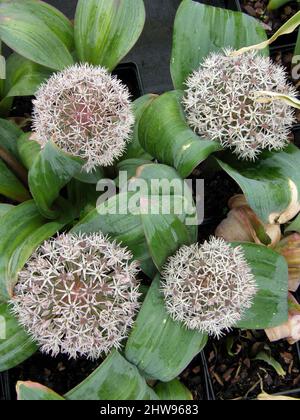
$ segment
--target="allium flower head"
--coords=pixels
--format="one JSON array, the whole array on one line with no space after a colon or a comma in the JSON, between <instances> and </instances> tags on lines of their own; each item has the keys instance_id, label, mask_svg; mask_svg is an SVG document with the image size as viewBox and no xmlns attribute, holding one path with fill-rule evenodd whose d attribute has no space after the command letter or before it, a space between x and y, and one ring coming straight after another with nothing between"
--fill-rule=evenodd
<instances>
[{"instance_id":1,"label":"allium flower head","mask_svg":"<svg viewBox=\"0 0 300 420\"><path fill-rule=\"evenodd\" d=\"M107 166L123 154L130 136L134 119L129 98L129 91L123 84L101 67L97 67L86 64L77 64L53 75L48 81L39 88L34 103L33 126L38 140L43 147L50 139L59 147L66 152L86 160L85 170L90 171L97 166Z\"/></svg>"},{"instance_id":2,"label":"allium flower head","mask_svg":"<svg viewBox=\"0 0 300 420\"><path fill-rule=\"evenodd\" d=\"M221 336L223 330L229 331L243 316L246 309L251 307L253 298L257 291L256 282L246 261L241 247L233 248L222 239L213 237L202 245L196 244L189 246L184 246L172 257L168 261L163 271L163 284L162 289L167 310L174 320L183 322L187 328L204 332L217 337Z\"/></svg>"},{"instance_id":3,"label":"allium flower head","mask_svg":"<svg viewBox=\"0 0 300 420\"><path fill-rule=\"evenodd\" d=\"M187 89L183 100L188 122L191 128L201 136L213 141L218 141L225 148L229 148L242 159L253 160L260 154L263 149L274 150L280 150L286 146L288 142L289 129L294 121L294 112L292 108L282 101L276 100L266 103L258 102L254 92L269 91L296 96L296 90L289 84L283 67L273 63L268 57L264 57L252 51L239 56L230 56L231 51L227 50L223 53L213 53L206 58L200 68L189 77L186 83Z\"/></svg>"},{"instance_id":4,"label":"allium flower head","mask_svg":"<svg viewBox=\"0 0 300 420\"><path fill-rule=\"evenodd\" d=\"M44 243L30 259L23 271L19 274L19 278L12 301L12 310L26 330L41 347L42 352L56 355L60 352L67 354L71 357L84 356L94 359L99 358L101 354L109 352L113 347L118 348L121 342L126 336L128 328L133 324L133 319L139 306L138 300L139 296L137 282L135 278L138 271L136 262L130 262L132 255L128 251L101 234L85 235L78 235L64 234Z\"/></svg>"}]
</instances>

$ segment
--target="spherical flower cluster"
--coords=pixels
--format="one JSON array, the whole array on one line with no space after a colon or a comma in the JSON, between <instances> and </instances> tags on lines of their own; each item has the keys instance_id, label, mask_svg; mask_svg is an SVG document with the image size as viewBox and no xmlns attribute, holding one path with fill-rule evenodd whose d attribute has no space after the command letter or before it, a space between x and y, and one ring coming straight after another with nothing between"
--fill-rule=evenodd
<instances>
[{"instance_id":1,"label":"spherical flower cluster","mask_svg":"<svg viewBox=\"0 0 300 420\"><path fill-rule=\"evenodd\" d=\"M240 159L255 160L262 150L280 150L287 145L291 126L294 121L294 110L281 100L274 100L264 103L258 101L255 92L269 91L296 96L296 91L287 81L287 77L283 67L273 63L268 57L264 57L252 51L239 56L231 56L229 50L224 53L213 53L206 58L200 68L189 77L186 83L187 89L183 100L188 122L191 128L202 137L213 141L217 141L225 148L230 148Z\"/></svg>"},{"instance_id":2,"label":"spherical flower cluster","mask_svg":"<svg viewBox=\"0 0 300 420\"><path fill-rule=\"evenodd\" d=\"M139 296L136 275L138 271L137 264L130 261L132 257L131 253L114 242L111 242L101 234L83 235L64 234L45 242L31 258L19 276L12 301L12 311L34 340L40 345L43 352L55 355L61 352L67 354L71 357L84 356L94 359L99 358L103 353L107 353L114 347L119 349L121 341L127 336L128 328L132 326L134 317L139 306L138 300Z\"/></svg>"},{"instance_id":3,"label":"spherical flower cluster","mask_svg":"<svg viewBox=\"0 0 300 420\"><path fill-rule=\"evenodd\" d=\"M183 322L187 328L207 333L216 337L221 337L223 330L229 331L243 316L246 309L251 307L253 298L257 291L256 282L249 266L246 261L241 247L233 248L222 239L213 237L202 245L196 244L189 246L184 246L172 257L168 261L163 271L163 282L162 291L164 295L166 307L168 312L174 320Z\"/></svg>"},{"instance_id":4,"label":"spherical flower cluster","mask_svg":"<svg viewBox=\"0 0 300 420\"><path fill-rule=\"evenodd\" d=\"M77 64L53 75L48 81L39 88L34 102L33 125L37 140L41 143L42 147L50 140L67 153L83 158L86 162L85 168L88 172L99 166L107 166L123 154L131 134L134 118L129 97L129 91L123 84L101 67L97 67L86 64Z\"/></svg>"}]
</instances>

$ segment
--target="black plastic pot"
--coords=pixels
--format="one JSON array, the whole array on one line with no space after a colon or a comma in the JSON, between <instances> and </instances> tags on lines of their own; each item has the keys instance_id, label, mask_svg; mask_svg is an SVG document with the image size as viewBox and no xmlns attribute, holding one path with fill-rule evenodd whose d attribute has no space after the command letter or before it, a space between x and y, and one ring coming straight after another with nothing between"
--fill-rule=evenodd
<instances>
[{"instance_id":1,"label":"black plastic pot","mask_svg":"<svg viewBox=\"0 0 300 420\"><path fill-rule=\"evenodd\" d=\"M206 4L211 6L223 8L235 10L241 10L239 0L193 0L201 3Z\"/></svg>"},{"instance_id":2,"label":"black plastic pot","mask_svg":"<svg viewBox=\"0 0 300 420\"><path fill-rule=\"evenodd\" d=\"M131 99L134 100L142 96L144 91L143 87L142 82L138 68L135 63L125 63L119 65L113 73L115 75L127 86L131 95Z\"/></svg>"}]
</instances>

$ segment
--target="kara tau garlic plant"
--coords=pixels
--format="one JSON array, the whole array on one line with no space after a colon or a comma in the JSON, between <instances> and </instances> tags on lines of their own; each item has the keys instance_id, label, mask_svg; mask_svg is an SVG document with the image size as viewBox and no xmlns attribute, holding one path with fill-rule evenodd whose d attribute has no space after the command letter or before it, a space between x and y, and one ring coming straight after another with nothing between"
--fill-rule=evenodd
<instances>
[{"instance_id":1,"label":"kara tau garlic plant","mask_svg":"<svg viewBox=\"0 0 300 420\"><path fill-rule=\"evenodd\" d=\"M257 290L255 279L240 247L233 248L223 240L212 237L202 245L196 244L189 246L184 246L172 257L168 260L163 272L163 291L167 310L174 320L183 322L188 328L198 330L217 337L221 336L223 330L229 331L243 316L246 309L251 307L253 298Z\"/></svg>"},{"instance_id":2,"label":"kara tau garlic plant","mask_svg":"<svg viewBox=\"0 0 300 420\"><path fill-rule=\"evenodd\" d=\"M108 166L117 158L121 156L125 149L131 133L134 118L129 97L129 91L125 86L102 67L97 67L86 64L77 64L53 75L38 91L34 103L34 109L33 124L37 139L44 146L50 139L63 150L75 156L81 157L86 160L85 170L90 171L97 166Z\"/></svg>"},{"instance_id":3,"label":"kara tau garlic plant","mask_svg":"<svg viewBox=\"0 0 300 420\"><path fill-rule=\"evenodd\" d=\"M190 127L201 136L210 140L219 142L225 148L230 148L240 158L250 160L256 159L263 149L274 150L279 150L285 147L288 142L289 129L294 121L294 109L282 101L275 100L262 103L257 98L256 93L264 91L274 92L292 96L296 96L296 91L287 81L286 73L282 67L272 62L268 57L264 57L252 51L236 56L231 56L231 49L221 53L213 53L207 57L199 69L190 76L186 83L187 87L183 101Z\"/></svg>"},{"instance_id":4,"label":"kara tau garlic plant","mask_svg":"<svg viewBox=\"0 0 300 420\"><path fill-rule=\"evenodd\" d=\"M93 359L98 358L101 354L109 352L113 347L118 348L121 342L126 336L128 328L132 325L134 316L139 306L138 300L139 296L137 282L135 278L138 271L136 263L131 261L132 255L125 249L110 241L101 234L79 235L64 234L44 243L31 258L23 271L19 274L19 279L12 302L12 310L20 322L41 347L42 352L56 355L60 352L65 353L74 358L78 356L86 356Z\"/></svg>"}]
</instances>

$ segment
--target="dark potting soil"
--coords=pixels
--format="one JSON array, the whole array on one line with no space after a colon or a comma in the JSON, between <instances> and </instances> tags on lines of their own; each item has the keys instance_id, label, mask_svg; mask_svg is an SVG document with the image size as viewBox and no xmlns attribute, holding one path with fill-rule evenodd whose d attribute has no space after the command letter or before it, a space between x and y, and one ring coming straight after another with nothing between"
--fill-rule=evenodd
<instances>
[{"instance_id":1,"label":"dark potting soil","mask_svg":"<svg viewBox=\"0 0 300 420\"><path fill-rule=\"evenodd\" d=\"M16 399L16 395L15 386L18 381L31 381L40 383L54 390L61 395L65 394L84 380L100 365L101 361L94 362L86 359L81 359L73 360L63 355L54 358L37 352L37 353L15 368L10 370L9 373L10 389L11 399Z\"/></svg>"},{"instance_id":2,"label":"dark potting soil","mask_svg":"<svg viewBox=\"0 0 300 420\"><path fill-rule=\"evenodd\" d=\"M269 34L270 35L277 31L279 28L299 10L299 5L297 1L293 1L278 9L279 10L269 11L267 8L269 0L240 0L242 10L251 16L256 18L262 21L266 25L266 29Z\"/></svg>"},{"instance_id":3,"label":"dark potting soil","mask_svg":"<svg viewBox=\"0 0 300 420\"><path fill-rule=\"evenodd\" d=\"M180 381L185 384L192 393L195 401L202 400L206 399L206 388L205 379L207 374L204 370L204 366L202 362L202 356L200 353L184 371L180 376Z\"/></svg>"},{"instance_id":4,"label":"dark potting soil","mask_svg":"<svg viewBox=\"0 0 300 420\"><path fill-rule=\"evenodd\" d=\"M220 340L210 341L205 350L209 371L213 384L216 399L226 400L235 399L243 399L254 398L263 391L270 394L290 394L294 397L300 397L300 360L296 345L292 346L282 340L275 343L269 343L263 331L235 331ZM263 361L258 360L254 360L260 351L264 351L278 362L279 362L285 372L285 376L281 377L270 365Z\"/></svg>"}]
</instances>

